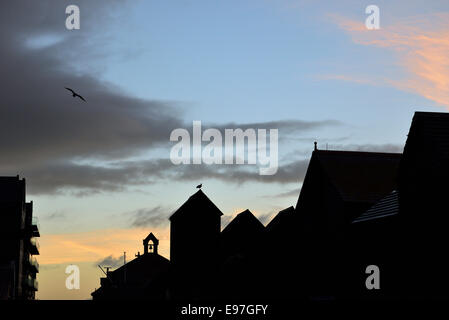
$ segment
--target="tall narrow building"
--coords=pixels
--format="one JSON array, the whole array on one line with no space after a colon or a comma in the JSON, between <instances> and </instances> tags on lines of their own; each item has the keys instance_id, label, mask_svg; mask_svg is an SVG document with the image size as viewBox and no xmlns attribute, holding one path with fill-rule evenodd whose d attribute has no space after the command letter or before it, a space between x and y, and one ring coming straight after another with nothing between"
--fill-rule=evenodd
<instances>
[{"instance_id":1,"label":"tall narrow building","mask_svg":"<svg viewBox=\"0 0 449 320\"><path fill-rule=\"evenodd\" d=\"M175 291L177 296L202 297L209 294L214 287L213 280L218 272L219 245L221 220L222 213L208 197L204 194L201 189L194 194L169 218L171 222L170 237L170 259L173 267L178 277Z\"/></svg>"},{"instance_id":2,"label":"tall narrow building","mask_svg":"<svg viewBox=\"0 0 449 320\"><path fill-rule=\"evenodd\" d=\"M36 275L39 271L39 266L35 257L39 252L39 245L36 238L40 236L37 219L33 217L33 202L26 202L26 184L25 179L21 179L17 176L15 177L0 177L0 299L5 300L27 300L35 298L35 293L38 289L38 283L36 279Z\"/></svg>"}]
</instances>

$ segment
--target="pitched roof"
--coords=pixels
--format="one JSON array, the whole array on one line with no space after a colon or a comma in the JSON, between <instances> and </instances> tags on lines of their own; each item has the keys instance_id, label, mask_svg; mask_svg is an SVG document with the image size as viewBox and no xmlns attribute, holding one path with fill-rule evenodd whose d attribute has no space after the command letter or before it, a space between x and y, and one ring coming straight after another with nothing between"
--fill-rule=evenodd
<instances>
[{"instance_id":1,"label":"pitched roof","mask_svg":"<svg viewBox=\"0 0 449 320\"><path fill-rule=\"evenodd\" d=\"M188 214L194 214L200 211L205 212L209 212L218 216L222 216L223 214L217 206L205 195L201 189L196 192L196 193L189 197L189 199L179 208L170 216L169 220L171 221L179 216L184 212Z\"/></svg>"},{"instance_id":2,"label":"pitched roof","mask_svg":"<svg viewBox=\"0 0 449 320\"><path fill-rule=\"evenodd\" d=\"M449 158L449 113L429 112L415 112L410 129L406 145L412 141L416 135L418 135L425 139L445 158Z\"/></svg>"},{"instance_id":3,"label":"pitched roof","mask_svg":"<svg viewBox=\"0 0 449 320\"><path fill-rule=\"evenodd\" d=\"M265 227L251 212L251 211L247 209L240 213L223 229L222 234L225 235L229 233L240 232L244 232L248 234L255 232L263 231Z\"/></svg>"},{"instance_id":4,"label":"pitched roof","mask_svg":"<svg viewBox=\"0 0 449 320\"><path fill-rule=\"evenodd\" d=\"M380 200L365 212L353 221L352 223L357 223L381 218L389 216L397 215L399 212L399 200L398 193L395 189L392 192Z\"/></svg>"},{"instance_id":5,"label":"pitched roof","mask_svg":"<svg viewBox=\"0 0 449 320\"><path fill-rule=\"evenodd\" d=\"M396 153L362 152L348 151L338 151L316 150L312 156L312 160L315 157L320 164L334 186L342 197L344 201L365 202L375 202L396 188L396 183L397 171L402 154Z\"/></svg>"},{"instance_id":6,"label":"pitched roof","mask_svg":"<svg viewBox=\"0 0 449 320\"><path fill-rule=\"evenodd\" d=\"M124 278L124 273L126 269L126 278L129 284L136 284L140 286L145 286L145 280L156 276L162 272L167 272L170 267L170 261L164 257L158 254L145 254L138 257L117 268L117 269L109 272L109 276L113 282L120 283Z\"/></svg>"},{"instance_id":7,"label":"pitched roof","mask_svg":"<svg viewBox=\"0 0 449 320\"><path fill-rule=\"evenodd\" d=\"M154 235L151 231L150 234L142 241L147 242L149 242L151 239L154 243L158 244L159 242L159 241Z\"/></svg>"},{"instance_id":8,"label":"pitched roof","mask_svg":"<svg viewBox=\"0 0 449 320\"><path fill-rule=\"evenodd\" d=\"M291 223L291 219L293 216L294 212L294 208L295 207L291 206L287 208L282 210L270 221L266 227L267 231L270 231L279 229L282 225Z\"/></svg>"}]
</instances>

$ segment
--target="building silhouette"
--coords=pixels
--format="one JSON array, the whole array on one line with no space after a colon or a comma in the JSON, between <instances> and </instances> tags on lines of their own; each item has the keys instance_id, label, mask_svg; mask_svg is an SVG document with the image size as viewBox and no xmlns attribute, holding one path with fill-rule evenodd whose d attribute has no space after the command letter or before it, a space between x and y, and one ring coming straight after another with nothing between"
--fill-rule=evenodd
<instances>
[{"instance_id":1,"label":"building silhouette","mask_svg":"<svg viewBox=\"0 0 449 320\"><path fill-rule=\"evenodd\" d=\"M221 253L220 274L220 297L224 298L228 297L232 297L236 299L251 298L258 298L263 296L264 288L265 267L260 266L266 265L264 251L267 250L266 242L265 227L248 209L238 214L222 231L220 238L221 242L220 255Z\"/></svg>"},{"instance_id":2,"label":"building silhouette","mask_svg":"<svg viewBox=\"0 0 449 320\"><path fill-rule=\"evenodd\" d=\"M222 212L218 208L200 189L194 194L178 209L170 216L170 258L173 270L172 295L178 299L189 298L215 297L217 293L215 291L218 286L217 281L219 269L218 263L219 255L219 247Z\"/></svg>"},{"instance_id":3,"label":"building silhouette","mask_svg":"<svg viewBox=\"0 0 449 320\"><path fill-rule=\"evenodd\" d=\"M298 264L295 268L305 275L300 284L308 295L314 297L322 299L331 299L337 296L346 296L348 288L347 279L343 276L352 265L353 258L348 249L356 245L347 239L349 229L352 221L367 210L379 200L397 187L396 176L401 154L342 151L314 150L307 171L296 206L296 224L298 228L298 246L302 251L302 260L308 262Z\"/></svg>"},{"instance_id":4,"label":"building silhouette","mask_svg":"<svg viewBox=\"0 0 449 320\"><path fill-rule=\"evenodd\" d=\"M165 299L249 299L253 298L322 300L363 299L448 298L449 279L445 276L449 266L444 253L447 246L449 221L446 182L449 178L449 113L415 112L403 153L391 153L319 150L315 145L296 205L282 210L265 226L248 210L241 212L220 232L220 218L223 214L201 190L192 195L170 218L171 225L170 248L171 261L165 260L164 273L152 275L160 280L154 288L160 295L152 295ZM369 266L376 266L380 272L380 291L366 286ZM117 270L117 279L122 279L124 270L130 273L133 260ZM152 240L156 257L158 240L150 234L144 243L144 250ZM146 268L156 268L157 263L150 261ZM97 290L93 298L100 298L102 292Z\"/></svg>"},{"instance_id":5,"label":"building silhouette","mask_svg":"<svg viewBox=\"0 0 449 320\"><path fill-rule=\"evenodd\" d=\"M137 253L136 258L111 272L106 265L106 276L100 279L101 287L91 293L94 300L132 300L141 299L164 300L168 298L168 290L170 266L169 260L158 254L158 250L159 240L151 233L143 240L144 254Z\"/></svg>"},{"instance_id":6,"label":"building silhouette","mask_svg":"<svg viewBox=\"0 0 449 320\"><path fill-rule=\"evenodd\" d=\"M39 244L36 238L40 236L39 231L39 225L37 220L33 215L33 202L26 202L26 184L25 179L21 179L18 176L14 177L0 177L0 289L0 299L5 300L17 299L18 300L29 300L35 298L35 293L38 289L38 283L36 279L36 275L39 271L39 265L35 257L39 252Z\"/></svg>"}]
</instances>

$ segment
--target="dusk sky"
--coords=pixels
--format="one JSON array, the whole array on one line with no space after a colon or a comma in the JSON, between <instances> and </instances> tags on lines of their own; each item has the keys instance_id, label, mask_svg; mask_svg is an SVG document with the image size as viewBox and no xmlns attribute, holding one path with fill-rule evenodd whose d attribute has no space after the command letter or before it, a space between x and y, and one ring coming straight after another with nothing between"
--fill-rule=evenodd
<instances>
[{"instance_id":1,"label":"dusk sky","mask_svg":"<svg viewBox=\"0 0 449 320\"><path fill-rule=\"evenodd\" d=\"M296 203L315 140L322 149L401 152L414 111L446 111L449 107L449 1L312 1L308 0L182 1L69 1L45 0L35 1L11 0L0 2L1 73L0 134L0 176L23 176L27 182L27 200L34 203L34 214L40 218L41 246L38 299L88 299L103 275L96 264L120 266L126 250L128 262L142 247L142 241L151 230L160 240L160 253L169 258L169 215L196 191L195 186L202 183L204 192L223 212L222 227L236 214L248 208L265 224L280 210ZM178 127L191 131L194 119L209 128L255 128L279 130L279 169L274 176L260 176L255 165L175 165L170 162L170 133ZM79 265L81 272L81 290L66 290L64 269L71 264ZM67 30L65 8L71 4L79 5L81 15L80 30ZM380 30L367 30L365 8L372 3L380 8ZM63 87L71 87L84 96L88 102L73 98Z\"/></svg>"}]
</instances>

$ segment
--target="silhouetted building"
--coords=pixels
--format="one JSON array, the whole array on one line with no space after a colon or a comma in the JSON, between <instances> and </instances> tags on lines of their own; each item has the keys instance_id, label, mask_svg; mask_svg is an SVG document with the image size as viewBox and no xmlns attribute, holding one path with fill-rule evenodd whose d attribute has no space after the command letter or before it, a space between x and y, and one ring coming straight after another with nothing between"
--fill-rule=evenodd
<instances>
[{"instance_id":1,"label":"silhouetted building","mask_svg":"<svg viewBox=\"0 0 449 320\"><path fill-rule=\"evenodd\" d=\"M447 289L449 285L449 279L446 275L449 265L445 253L449 239L449 223L447 195L449 176L449 113L415 112L405 146L399 170L399 202L401 226L404 231L401 241L402 268L408 271L402 274L403 286L411 296L448 297Z\"/></svg>"},{"instance_id":2,"label":"silhouetted building","mask_svg":"<svg viewBox=\"0 0 449 320\"><path fill-rule=\"evenodd\" d=\"M397 171L400 160L402 154L340 151L314 150L306 174L296 207L298 234L298 239L293 245L301 250L300 260L308 262L297 264L298 273L304 275L304 279L299 280L308 296L330 299L347 294L342 275L352 265L352 259L348 246L354 246L348 243L348 230L353 220L397 187Z\"/></svg>"},{"instance_id":3,"label":"silhouetted building","mask_svg":"<svg viewBox=\"0 0 449 320\"><path fill-rule=\"evenodd\" d=\"M415 112L398 170L398 187L353 221L351 235L352 240L364 244L364 250L358 250L358 259L348 271L349 275L369 264L379 265L382 277L382 289L376 294L359 289L355 293L370 298L378 296L393 298L448 298L447 289L449 282L445 274L449 268L449 264L444 254L449 238L447 232L449 225L449 219L447 215L446 182L449 177L449 114L443 113Z\"/></svg>"},{"instance_id":4,"label":"silhouetted building","mask_svg":"<svg viewBox=\"0 0 449 320\"><path fill-rule=\"evenodd\" d=\"M217 285L214 281L219 271L218 261L219 257L219 244L221 220L222 213L210 199L200 189L194 194L177 210L170 216L170 258L174 272L176 277L174 291L175 296L180 297L208 297L212 298Z\"/></svg>"},{"instance_id":5,"label":"silhouetted building","mask_svg":"<svg viewBox=\"0 0 449 320\"><path fill-rule=\"evenodd\" d=\"M169 260L159 255L158 250L159 241L151 232L148 237L143 240L144 246L144 255L137 254L136 258L113 271L109 271L108 266L101 266L107 268L107 276L100 279L101 287L93 292L91 294L94 300L128 300L143 299L164 300L169 298L170 268L170 264Z\"/></svg>"},{"instance_id":6,"label":"silhouetted building","mask_svg":"<svg viewBox=\"0 0 449 320\"><path fill-rule=\"evenodd\" d=\"M26 186L25 179L21 179L17 176L15 177L0 177L0 289L0 299L34 299L38 286L36 275L39 271L39 265L35 257L39 252L39 245L35 237L40 237L37 219L33 215L33 202L26 202Z\"/></svg>"},{"instance_id":7,"label":"silhouetted building","mask_svg":"<svg viewBox=\"0 0 449 320\"><path fill-rule=\"evenodd\" d=\"M266 287L262 280L265 276L266 269L262 266L266 260L267 254L265 227L249 210L245 210L237 215L221 232L221 284L220 288L221 296L237 298L256 298L264 295Z\"/></svg>"},{"instance_id":8,"label":"silhouetted building","mask_svg":"<svg viewBox=\"0 0 449 320\"><path fill-rule=\"evenodd\" d=\"M170 216L170 255L172 263L176 266L185 267L189 268L192 263L203 263L207 265L212 257L216 256L219 242L221 219L222 213L208 197L204 194L201 189L194 194L177 210Z\"/></svg>"},{"instance_id":9,"label":"silhouetted building","mask_svg":"<svg viewBox=\"0 0 449 320\"><path fill-rule=\"evenodd\" d=\"M269 289L265 297L277 299L290 299L294 297L303 297L303 286L299 281L298 266L307 262L303 260L301 249L302 247L298 245L298 233L299 231L297 218L294 207L291 206L278 212L266 226L266 245L264 248L264 258L265 272L277 276L268 277L264 276L264 284Z\"/></svg>"},{"instance_id":10,"label":"silhouetted building","mask_svg":"<svg viewBox=\"0 0 449 320\"><path fill-rule=\"evenodd\" d=\"M261 248L263 248L265 243L265 226L247 209L236 216L221 232L221 240L222 254L226 257L238 255L248 255L253 254Z\"/></svg>"},{"instance_id":11,"label":"silhouetted building","mask_svg":"<svg viewBox=\"0 0 449 320\"><path fill-rule=\"evenodd\" d=\"M354 220L351 225L347 243L346 243L348 255L352 257L350 266L348 265L341 276L344 280L346 284L346 289L352 297L367 299L384 298L393 298L401 296L401 290L399 282L398 272L402 272L400 266L400 255L402 250L400 246L400 240L404 235L400 220L399 209L399 191L393 190ZM382 283L381 290L367 290L362 279L368 276L362 272L370 265L376 265L381 271L381 275Z\"/></svg>"},{"instance_id":12,"label":"silhouetted building","mask_svg":"<svg viewBox=\"0 0 449 320\"><path fill-rule=\"evenodd\" d=\"M160 282L147 282L146 290L153 286L158 294L152 296L172 299L205 299L209 298L234 299L257 298L292 299L384 299L407 298L448 298L449 279L446 275L449 265L444 253L449 242L449 221L446 183L449 179L449 113L416 112L414 116L403 154L389 153L318 150L315 145L296 206L279 211L266 227L248 210L241 212L220 232L220 218L223 214L201 190L192 195L171 217L171 261L159 259L162 272L153 273L150 278ZM380 290L369 290L366 285L366 268L373 265L380 269ZM110 274L108 285L123 285L131 272L131 262ZM158 241L151 233L144 241L144 256L157 255ZM134 267L133 276L136 280L148 271ZM151 297L141 289L133 289L138 297ZM157 264L153 260L145 268L154 269Z\"/></svg>"},{"instance_id":13,"label":"silhouetted building","mask_svg":"<svg viewBox=\"0 0 449 320\"><path fill-rule=\"evenodd\" d=\"M277 242L277 239L292 232L294 225L294 216L295 210L293 206L291 206L278 212L278 214L267 224L266 229L269 235L270 241Z\"/></svg>"}]
</instances>

